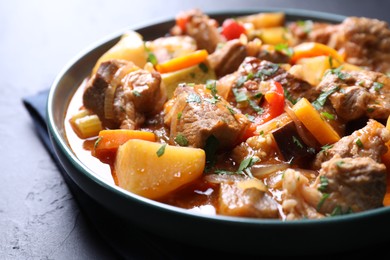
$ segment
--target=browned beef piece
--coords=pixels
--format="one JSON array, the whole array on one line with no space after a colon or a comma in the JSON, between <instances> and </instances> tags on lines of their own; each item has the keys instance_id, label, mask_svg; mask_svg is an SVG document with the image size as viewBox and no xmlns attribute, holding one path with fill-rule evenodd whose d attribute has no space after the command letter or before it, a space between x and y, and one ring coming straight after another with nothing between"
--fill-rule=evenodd
<instances>
[{"instance_id":1,"label":"browned beef piece","mask_svg":"<svg viewBox=\"0 0 390 260\"><path fill-rule=\"evenodd\" d=\"M197 9L193 9L188 11L180 15L187 18L187 20L184 32L176 26L171 30L171 34L176 35L184 34L190 36L194 38L197 44L197 49L206 49L209 53L213 53L220 42L224 42L224 39L218 31L218 24L216 20L211 18Z\"/></svg>"},{"instance_id":2,"label":"browned beef piece","mask_svg":"<svg viewBox=\"0 0 390 260\"><path fill-rule=\"evenodd\" d=\"M323 43L325 44L328 43L332 35L336 30L337 26L327 23L314 22L310 20L305 21L293 22L288 24L288 28L294 37L296 44L311 41Z\"/></svg>"},{"instance_id":3,"label":"browned beef piece","mask_svg":"<svg viewBox=\"0 0 390 260\"><path fill-rule=\"evenodd\" d=\"M114 127L118 125L115 120L106 118L105 115L104 106L106 91L112 81L114 80L116 72L121 68L125 67L128 63L122 60L111 60L113 61L103 62L98 69L95 75L94 74L88 82L87 86L83 95L83 103L86 108L91 110L96 113L105 126Z\"/></svg>"},{"instance_id":4,"label":"browned beef piece","mask_svg":"<svg viewBox=\"0 0 390 260\"><path fill-rule=\"evenodd\" d=\"M353 158L368 157L372 159L377 162L381 162L381 156L386 153L387 149L386 143L390 140L390 133L383 125L372 119L370 119L364 128L358 130L354 132L350 135L342 138L332 146L328 149L325 149L319 153L318 153L314 162L314 168L317 169L321 168L321 164L329 160L336 155L342 158L346 158L350 157Z\"/></svg>"},{"instance_id":5,"label":"browned beef piece","mask_svg":"<svg viewBox=\"0 0 390 260\"><path fill-rule=\"evenodd\" d=\"M213 95L210 90L203 85L188 86L180 84L174 93L173 104L170 110L166 111L166 115L164 120L166 124L170 126L170 138L172 142L176 139L177 144L177 136L183 136L188 141L188 145L194 147L203 148L208 137L212 135L218 139L220 147L232 147L238 143L249 123L248 119L243 115L233 110L229 103L216 94Z\"/></svg>"},{"instance_id":6,"label":"browned beef piece","mask_svg":"<svg viewBox=\"0 0 390 260\"><path fill-rule=\"evenodd\" d=\"M210 65L215 71L218 78L219 78L227 74L232 73L237 70L239 66L243 61L247 55L246 46L239 41L235 39L227 42L222 48L218 49L212 54L208 56L208 60Z\"/></svg>"},{"instance_id":7,"label":"browned beef piece","mask_svg":"<svg viewBox=\"0 0 390 260\"><path fill-rule=\"evenodd\" d=\"M370 70L379 71L385 73L390 71L390 30L388 25L386 22L375 19L352 17L350 17L345 19L338 29L338 40L336 48L342 50L346 55L346 61L356 65L366 67Z\"/></svg>"},{"instance_id":8,"label":"browned beef piece","mask_svg":"<svg viewBox=\"0 0 390 260\"><path fill-rule=\"evenodd\" d=\"M276 201L269 195L263 191L253 188L243 189L238 186L237 183L221 183L219 195L219 202L218 213L221 214L226 215L243 217L264 218L278 218L278 209Z\"/></svg>"},{"instance_id":9,"label":"browned beef piece","mask_svg":"<svg viewBox=\"0 0 390 260\"><path fill-rule=\"evenodd\" d=\"M144 70L136 68L132 62L117 60L111 60L101 64L96 74L92 76L83 95L83 103L85 107L91 110L99 116L105 126L112 128L117 128L134 129L143 123L145 115L152 114L162 108L163 102L165 102L165 93L161 86L161 77L159 73ZM105 102L113 102L110 104L105 104ZM106 96L111 94L112 98Z\"/></svg>"},{"instance_id":10,"label":"browned beef piece","mask_svg":"<svg viewBox=\"0 0 390 260\"><path fill-rule=\"evenodd\" d=\"M369 118L386 120L390 114L390 78L381 73L369 71L339 71L335 72L333 69L333 72L327 73L323 78L317 88L319 91L326 92L336 88L338 90L329 96L329 99L337 114L339 116L348 121L354 120L365 116Z\"/></svg>"},{"instance_id":11,"label":"browned beef piece","mask_svg":"<svg viewBox=\"0 0 390 260\"><path fill-rule=\"evenodd\" d=\"M322 43L336 49L345 54L345 58L346 62L359 66L365 67L369 70L377 71L385 73L390 72L390 30L389 26L386 22L362 17L348 17L340 24L334 25L330 25L314 23L310 30L304 30L302 25L295 23L289 27L299 42L304 41L313 41Z\"/></svg>"},{"instance_id":12,"label":"browned beef piece","mask_svg":"<svg viewBox=\"0 0 390 260\"><path fill-rule=\"evenodd\" d=\"M261 49L257 55L255 56L261 60L264 60L269 61L273 63L289 63L290 59L291 58L287 55L279 51L270 51L265 49Z\"/></svg>"},{"instance_id":13,"label":"browned beef piece","mask_svg":"<svg viewBox=\"0 0 390 260\"><path fill-rule=\"evenodd\" d=\"M327 198L323 196L321 201L317 206L318 211L324 214L341 214L349 212L357 212L380 207L383 205L383 199L386 192L386 179L387 173L385 165L378 163L371 158L366 157L352 158L341 158L337 156L322 164L319 177L322 182L318 182L317 188L319 188L323 194L328 194Z\"/></svg>"},{"instance_id":14,"label":"browned beef piece","mask_svg":"<svg viewBox=\"0 0 390 260\"><path fill-rule=\"evenodd\" d=\"M281 83L284 88L290 93L292 99L296 99L304 97L311 101L315 100L319 93L316 89L307 82L302 80L295 77L279 66L279 65L265 60L261 61L260 59L253 57L247 57L240 66L238 70L238 75L237 80L241 80L244 76L248 78L248 75L252 75L252 78L247 80L244 84L244 87L252 85L253 83L257 84L263 81L268 81L272 80ZM237 81L236 84L237 87Z\"/></svg>"}]
</instances>

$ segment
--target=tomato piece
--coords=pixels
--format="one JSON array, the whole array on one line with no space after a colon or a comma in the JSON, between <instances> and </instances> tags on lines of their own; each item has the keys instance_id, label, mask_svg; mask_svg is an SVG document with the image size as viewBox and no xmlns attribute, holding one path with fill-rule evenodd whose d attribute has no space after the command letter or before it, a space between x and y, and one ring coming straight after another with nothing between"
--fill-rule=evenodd
<instances>
[{"instance_id":1,"label":"tomato piece","mask_svg":"<svg viewBox=\"0 0 390 260\"><path fill-rule=\"evenodd\" d=\"M272 82L271 85L272 85L270 90L265 93L265 99L269 105L269 111L271 118L274 118L278 116L283 113L285 103L284 90L282 86L279 82Z\"/></svg>"},{"instance_id":2,"label":"tomato piece","mask_svg":"<svg viewBox=\"0 0 390 260\"><path fill-rule=\"evenodd\" d=\"M222 25L222 35L228 40L236 39L240 37L241 34L245 33L245 29L243 25L240 24L240 23L233 19L229 18L224 21Z\"/></svg>"},{"instance_id":3,"label":"tomato piece","mask_svg":"<svg viewBox=\"0 0 390 260\"><path fill-rule=\"evenodd\" d=\"M184 13L181 13L176 16L176 25L180 28L183 33L186 31L186 26L189 20L189 19L188 15Z\"/></svg>"}]
</instances>

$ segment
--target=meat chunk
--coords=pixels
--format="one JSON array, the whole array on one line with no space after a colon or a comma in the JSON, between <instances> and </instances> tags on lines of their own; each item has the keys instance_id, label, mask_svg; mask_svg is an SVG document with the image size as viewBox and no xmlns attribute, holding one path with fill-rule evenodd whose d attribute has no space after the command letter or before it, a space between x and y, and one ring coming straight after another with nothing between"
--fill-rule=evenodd
<instances>
[{"instance_id":1,"label":"meat chunk","mask_svg":"<svg viewBox=\"0 0 390 260\"><path fill-rule=\"evenodd\" d=\"M383 199L386 192L386 177L387 173L385 165L378 163L371 158L367 157L351 158L341 158L337 156L324 163L320 171L319 180L314 186L323 192L322 198L316 208L323 214L341 214L351 212L358 212L380 207L383 205Z\"/></svg>"},{"instance_id":2,"label":"meat chunk","mask_svg":"<svg viewBox=\"0 0 390 260\"><path fill-rule=\"evenodd\" d=\"M248 188L241 187L240 183L245 182L245 180L241 182L229 183L221 183L219 195L219 202L218 213L224 215L244 217L263 218L279 218L278 209L276 201L269 195L263 191L259 189L254 187Z\"/></svg>"},{"instance_id":3,"label":"meat chunk","mask_svg":"<svg viewBox=\"0 0 390 260\"><path fill-rule=\"evenodd\" d=\"M367 69L384 73L390 72L390 29L386 22L368 18L360 17L348 17L340 24L335 25L320 23L313 23L309 28L304 25L296 23L290 25L289 27L292 33L299 42L306 41L313 41L322 43L336 49L345 54L345 61L352 64L363 67Z\"/></svg>"},{"instance_id":4,"label":"meat chunk","mask_svg":"<svg viewBox=\"0 0 390 260\"><path fill-rule=\"evenodd\" d=\"M354 132L350 135L342 138L332 146L328 149L325 149L319 153L318 153L314 162L314 168L319 169L322 163L329 160L333 157L337 155L342 158L346 158L350 157L353 158L368 157L372 159L377 162L381 162L381 156L386 153L387 149L386 143L390 140L390 133L383 125L372 119L370 119L364 128L358 130Z\"/></svg>"},{"instance_id":5,"label":"meat chunk","mask_svg":"<svg viewBox=\"0 0 390 260\"><path fill-rule=\"evenodd\" d=\"M352 64L365 67L370 70L379 71L385 73L390 71L390 30L388 24L385 22L375 19L352 17L348 17L343 22L338 29L336 50L338 49L345 53L346 57L345 60Z\"/></svg>"},{"instance_id":6,"label":"meat chunk","mask_svg":"<svg viewBox=\"0 0 390 260\"><path fill-rule=\"evenodd\" d=\"M206 49L209 53L213 53L220 42L225 42L221 35L218 31L218 24L216 20L211 18L197 9L193 9L186 12L181 13L180 15L186 22L183 29L177 26L171 29L171 34L176 35L180 35L182 34L190 36L194 38L197 44L197 49Z\"/></svg>"},{"instance_id":7,"label":"meat chunk","mask_svg":"<svg viewBox=\"0 0 390 260\"><path fill-rule=\"evenodd\" d=\"M203 85L187 86L189 85L179 85L174 94L171 105L165 106L170 108L165 110L166 114L164 121L170 128L170 139L173 140L179 136L183 136L188 141L188 145L200 148L204 147L208 138L212 135L218 139L220 147L232 147L238 143L249 123L248 119L243 115L233 110L229 103L212 91Z\"/></svg>"},{"instance_id":8,"label":"meat chunk","mask_svg":"<svg viewBox=\"0 0 390 260\"><path fill-rule=\"evenodd\" d=\"M227 42L222 48L218 49L212 54L208 58L209 64L215 71L218 78L230 73L236 71L239 66L243 61L247 55L246 46L239 41L235 39Z\"/></svg>"},{"instance_id":9,"label":"meat chunk","mask_svg":"<svg viewBox=\"0 0 390 260\"><path fill-rule=\"evenodd\" d=\"M290 93L291 98L296 99L301 97L305 97L312 102L318 95L318 91L305 81L299 79L295 77L289 73L277 64L267 61L252 57L247 57L240 66L238 70L237 80L235 86L239 85L239 81L243 78L249 79L243 83L243 87L249 86L253 89L253 85L259 85L260 82L265 81L270 81L272 80L281 83L284 88ZM252 74L252 77L247 76Z\"/></svg>"},{"instance_id":10,"label":"meat chunk","mask_svg":"<svg viewBox=\"0 0 390 260\"><path fill-rule=\"evenodd\" d=\"M138 68L132 62L117 60L113 60L102 63L97 72L89 81L86 89L83 95L83 105L97 114L102 121L104 125L110 128L117 128L134 129L138 127L143 123L145 116L150 115L161 109L166 98L165 92L161 85L161 77L159 73L146 71Z\"/></svg>"},{"instance_id":11,"label":"meat chunk","mask_svg":"<svg viewBox=\"0 0 390 260\"><path fill-rule=\"evenodd\" d=\"M381 73L369 71L348 71L332 70L325 75L317 88L319 91L326 92L334 90L329 99L337 114L339 116L348 121L354 120L365 116L369 118L380 119L387 119L390 114L390 78Z\"/></svg>"}]
</instances>

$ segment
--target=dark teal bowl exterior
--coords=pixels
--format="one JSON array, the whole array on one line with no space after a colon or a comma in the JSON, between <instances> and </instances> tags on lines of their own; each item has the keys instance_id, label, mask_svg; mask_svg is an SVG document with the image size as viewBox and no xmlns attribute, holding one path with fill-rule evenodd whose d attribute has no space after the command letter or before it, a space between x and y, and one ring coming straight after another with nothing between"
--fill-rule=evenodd
<instances>
[{"instance_id":1,"label":"dark teal bowl exterior","mask_svg":"<svg viewBox=\"0 0 390 260\"><path fill-rule=\"evenodd\" d=\"M196 213L157 202L135 195L120 188L106 183L84 165L75 155L67 143L64 127L64 116L70 99L76 89L90 72L98 58L107 50L118 41L119 37L126 29L123 30L97 44L74 59L58 76L52 85L48 100L47 110L48 118L48 130L57 155L68 176L85 192L92 198L118 216L131 224L135 224L153 233L182 242L203 247L235 252L243 252L258 255L268 254L273 255L319 254L325 251L328 253L356 249L369 246L386 240L390 233L390 208L382 208L360 213L317 220L309 220L287 221L228 217L224 216L210 216ZM225 18L265 11L280 11L286 13L288 20L300 20L309 19L328 22L339 22L343 20L344 16L302 10L284 9L268 9L264 10L243 11L214 13L209 15L221 21ZM135 29L147 40L164 35L174 23L173 19L162 22L155 22L150 25L132 27L127 29Z\"/></svg>"}]
</instances>

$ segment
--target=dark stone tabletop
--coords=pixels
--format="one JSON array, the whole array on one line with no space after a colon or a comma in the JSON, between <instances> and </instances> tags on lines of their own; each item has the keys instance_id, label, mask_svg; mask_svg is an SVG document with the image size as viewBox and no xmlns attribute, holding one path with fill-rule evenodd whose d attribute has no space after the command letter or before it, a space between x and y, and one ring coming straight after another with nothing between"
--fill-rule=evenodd
<instances>
[{"instance_id":1,"label":"dark stone tabletop","mask_svg":"<svg viewBox=\"0 0 390 260\"><path fill-rule=\"evenodd\" d=\"M318 0L270 0L262 1L228 0L220 1L198 0L189 1L175 0L159 1L155 0L137 1L115 0L110 1L94 0L81 1L77 0L55 1L45 0L0 1L0 72L2 80L0 84L0 259L110 259L118 257L90 223L87 217L83 214L55 164L39 138L30 117L23 105L22 98L33 95L48 88L56 75L69 60L94 42L120 29L158 19L173 18L179 11L197 7L207 12L225 10L275 7L298 8L348 15L373 17L390 22L390 1Z\"/></svg>"}]
</instances>

